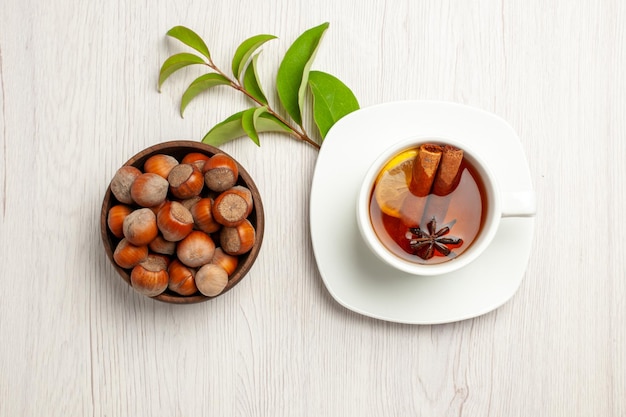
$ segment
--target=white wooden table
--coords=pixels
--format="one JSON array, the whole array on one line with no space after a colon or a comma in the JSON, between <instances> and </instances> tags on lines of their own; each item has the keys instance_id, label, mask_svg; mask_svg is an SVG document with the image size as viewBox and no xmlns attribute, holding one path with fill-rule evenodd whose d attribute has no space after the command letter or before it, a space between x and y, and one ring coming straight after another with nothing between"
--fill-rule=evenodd
<instances>
[{"instance_id":1,"label":"white wooden table","mask_svg":"<svg viewBox=\"0 0 626 417\"><path fill-rule=\"evenodd\" d=\"M626 3L616 0L341 1L325 0L313 3L285 0L146 1L3 0L0 6L0 312L0 416L310 416L626 416L626 276L624 255L626 151ZM437 99L469 104L502 116L517 130L526 153L539 204L534 245L525 278L515 296L499 309L475 319L435 326L404 325L367 318L341 307L325 289L312 252L308 224L309 193L317 152L311 147L278 135L263 135L260 149L245 138L222 146L250 171L263 195L267 222L263 249L250 275L230 292L210 302L189 306L166 305L138 295L118 277L104 254L98 223L104 190L118 166L146 146L173 139L199 140L212 125L245 106L245 100L225 88L195 100L182 120L177 113L180 96L193 71L172 78L158 94L156 87L159 66L179 46L164 36L169 28L182 23L206 38L215 61L229 69L231 54L242 39L263 32L280 37L265 46L259 62L261 76L271 87L281 56L299 33L326 20L331 23L313 66L338 76L355 91L362 107L403 99Z\"/></svg>"}]
</instances>

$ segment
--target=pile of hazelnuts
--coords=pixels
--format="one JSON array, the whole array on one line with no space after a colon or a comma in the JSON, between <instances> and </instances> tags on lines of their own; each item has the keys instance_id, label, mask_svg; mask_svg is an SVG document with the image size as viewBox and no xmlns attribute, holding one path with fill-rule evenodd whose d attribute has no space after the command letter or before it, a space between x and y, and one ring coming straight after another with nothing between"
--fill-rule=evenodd
<instances>
[{"instance_id":1,"label":"pile of hazelnuts","mask_svg":"<svg viewBox=\"0 0 626 417\"><path fill-rule=\"evenodd\" d=\"M119 240L113 252L113 260L119 267L130 271L130 281L133 288L144 296L155 297L168 290L179 295L188 296L200 293L209 297L217 296L223 291L238 265L239 257L253 249L256 237L255 228L248 218L254 207L252 192L246 187L238 184L239 173L237 163L228 155L219 152L211 156L196 152L189 152L179 161L173 156L160 153L151 156L144 161L143 170L127 164L118 170L111 181L110 190L117 200L107 212L107 225L111 233Z\"/></svg>"}]
</instances>

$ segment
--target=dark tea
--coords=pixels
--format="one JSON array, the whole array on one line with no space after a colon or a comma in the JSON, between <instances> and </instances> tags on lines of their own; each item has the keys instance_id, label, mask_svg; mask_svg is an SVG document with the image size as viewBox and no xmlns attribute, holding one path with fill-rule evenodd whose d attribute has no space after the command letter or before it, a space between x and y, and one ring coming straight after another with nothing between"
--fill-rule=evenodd
<instances>
[{"instance_id":1,"label":"dark tea","mask_svg":"<svg viewBox=\"0 0 626 417\"><path fill-rule=\"evenodd\" d=\"M401 259L420 264L438 264L455 258L469 248L479 233L484 223L487 210L487 202L485 188L476 168L463 155L463 151L448 145L424 144L418 148L406 150L391 158L379 173L372 191L370 201L370 219L376 235L387 249Z\"/></svg>"}]
</instances>

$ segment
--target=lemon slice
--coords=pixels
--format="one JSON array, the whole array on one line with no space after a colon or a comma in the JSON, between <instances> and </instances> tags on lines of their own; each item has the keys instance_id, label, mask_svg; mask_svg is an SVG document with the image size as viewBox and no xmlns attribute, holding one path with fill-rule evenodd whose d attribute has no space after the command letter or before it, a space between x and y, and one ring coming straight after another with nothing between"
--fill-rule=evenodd
<instances>
[{"instance_id":1,"label":"lemon slice","mask_svg":"<svg viewBox=\"0 0 626 417\"><path fill-rule=\"evenodd\" d=\"M400 218L404 200L409 192L409 185L412 173L413 162L417 154L417 150L407 150L393 157L383 168L378 176L375 184L374 195L377 202L382 212L396 218Z\"/></svg>"}]
</instances>

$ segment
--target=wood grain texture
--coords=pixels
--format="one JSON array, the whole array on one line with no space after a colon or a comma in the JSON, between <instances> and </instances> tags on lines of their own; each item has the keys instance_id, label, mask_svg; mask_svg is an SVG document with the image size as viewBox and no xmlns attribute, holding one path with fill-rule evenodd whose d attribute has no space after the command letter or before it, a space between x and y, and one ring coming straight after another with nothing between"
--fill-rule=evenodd
<instances>
[{"instance_id":1,"label":"wood grain texture","mask_svg":"<svg viewBox=\"0 0 626 417\"><path fill-rule=\"evenodd\" d=\"M437 415L442 416L626 416L626 261L623 249L626 165L626 4L618 0L481 0L319 1L314 4L286 0L144 1L83 2L76 0L3 0L0 7L0 281L4 292L0 309L0 416L124 416L128 415L349 416ZM517 294L500 309L472 320L436 326L411 326L372 320L342 308L327 292L317 271L308 228L309 190L317 155L313 148L278 135L263 135L261 149L246 139L223 145L250 172L263 196L266 218L264 246L249 276L233 290L210 302L187 306L166 305L138 295L117 277L103 250L98 221L104 192L116 169L139 150L167 140L200 139L209 128L247 103L226 88L195 99L181 120L177 111L182 90L196 73L192 68L167 80L160 95L156 89L159 66L168 55L182 48L164 35L170 27L183 23L206 38L215 61L227 69L238 42L259 32L276 34L259 59L259 72L266 85L271 86L283 52L301 31L325 21L331 22L313 67L335 74L354 90L362 106L403 99L451 100L483 108L507 119L520 135L538 197L537 228L527 274Z\"/></svg>"}]
</instances>

